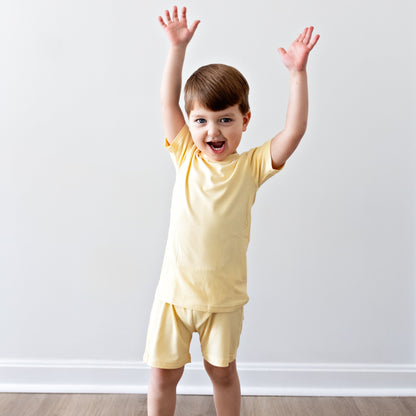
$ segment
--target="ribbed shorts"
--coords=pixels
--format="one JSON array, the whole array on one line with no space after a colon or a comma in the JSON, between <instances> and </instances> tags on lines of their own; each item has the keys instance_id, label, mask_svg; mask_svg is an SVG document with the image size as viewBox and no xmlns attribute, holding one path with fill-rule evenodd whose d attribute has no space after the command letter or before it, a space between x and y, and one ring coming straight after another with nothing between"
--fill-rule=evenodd
<instances>
[{"instance_id":1,"label":"ribbed shorts","mask_svg":"<svg viewBox=\"0 0 416 416\"><path fill-rule=\"evenodd\" d=\"M165 303L155 298L152 308L147 335L146 348L143 359L151 367L170 369L179 368L192 361L189 349L193 333L197 331L199 335L202 355L206 361L215 366L226 367L236 359L244 317L243 306L231 312L212 313L192 310Z\"/></svg>"}]
</instances>

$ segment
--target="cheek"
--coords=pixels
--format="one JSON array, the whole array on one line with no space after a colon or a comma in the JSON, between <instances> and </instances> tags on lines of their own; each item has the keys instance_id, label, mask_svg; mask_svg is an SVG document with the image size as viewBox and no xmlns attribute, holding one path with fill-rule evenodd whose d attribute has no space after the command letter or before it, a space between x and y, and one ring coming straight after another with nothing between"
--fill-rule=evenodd
<instances>
[{"instance_id":1,"label":"cheek","mask_svg":"<svg viewBox=\"0 0 416 416\"><path fill-rule=\"evenodd\" d=\"M198 134L197 130L193 128L189 128L190 133L193 138L197 137L198 135Z\"/></svg>"},{"instance_id":2,"label":"cheek","mask_svg":"<svg viewBox=\"0 0 416 416\"><path fill-rule=\"evenodd\" d=\"M202 140L203 136L203 132L197 130L192 133L191 131L192 138L193 137L198 140Z\"/></svg>"},{"instance_id":3,"label":"cheek","mask_svg":"<svg viewBox=\"0 0 416 416\"><path fill-rule=\"evenodd\" d=\"M200 143L204 141L203 133L197 129L190 129L191 136L195 144L196 144Z\"/></svg>"},{"instance_id":4,"label":"cheek","mask_svg":"<svg viewBox=\"0 0 416 416\"><path fill-rule=\"evenodd\" d=\"M241 128L235 128L234 130L233 128L232 135L236 140L240 140L243 132L245 130Z\"/></svg>"}]
</instances>

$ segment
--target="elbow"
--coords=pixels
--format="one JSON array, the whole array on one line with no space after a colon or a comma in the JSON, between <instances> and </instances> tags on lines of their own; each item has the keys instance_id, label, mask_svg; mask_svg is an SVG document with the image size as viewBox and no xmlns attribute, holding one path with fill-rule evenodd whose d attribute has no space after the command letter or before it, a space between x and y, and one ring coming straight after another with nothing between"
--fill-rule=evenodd
<instances>
[{"instance_id":1,"label":"elbow","mask_svg":"<svg viewBox=\"0 0 416 416\"><path fill-rule=\"evenodd\" d=\"M293 130L287 131L288 135L291 139L290 141L296 145L299 143L305 134L306 132L306 122L304 126L300 126L297 128Z\"/></svg>"},{"instance_id":2,"label":"elbow","mask_svg":"<svg viewBox=\"0 0 416 416\"><path fill-rule=\"evenodd\" d=\"M307 119L300 120L298 119L296 123L290 123L288 122L285 127L286 134L290 137L295 141L300 141L301 139L304 135L306 131L307 127Z\"/></svg>"},{"instance_id":3,"label":"elbow","mask_svg":"<svg viewBox=\"0 0 416 416\"><path fill-rule=\"evenodd\" d=\"M302 121L304 122L299 123L296 134L299 136L299 140L303 137L306 132L307 128L307 120Z\"/></svg>"}]
</instances>

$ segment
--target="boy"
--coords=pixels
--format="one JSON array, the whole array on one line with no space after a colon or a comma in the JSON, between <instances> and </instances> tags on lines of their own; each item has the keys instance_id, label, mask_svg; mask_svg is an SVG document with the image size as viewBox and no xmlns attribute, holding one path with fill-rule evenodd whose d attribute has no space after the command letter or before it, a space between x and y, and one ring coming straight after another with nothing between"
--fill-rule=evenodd
<instances>
[{"instance_id":1,"label":"boy","mask_svg":"<svg viewBox=\"0 0 416 416\"><path fill-rule=\"evenodd\" d=\"M246 289L246 253L249 239L251 207L259 186L280 170L299 143L306 129L308 106L306 67L308 55L318 40L318 35L311 40L313 27L306 28L286 52L282 47L278 50L290 76L290 94L285 129L264 145L239 155L236 150L251 118L248 100L249 87L244 77L235 68L218 64L205 66L197 70L185 84L185 108L189 121L189 128L179 105L182 70L187 45L196 31L199 21L195 21L188 27L185 7L179 19L176 5L171 16L168 10L159 20L169 39L170 47L162 79L161 91L162 117L166 138L165 144L171 155L176 168L176 181L172 197L171 219L164 261L150 319L144 361L152 366L148 394L148 415L174 415L177 387L186 363L190 362L189 347L193 332L199 333L205 368L213 384L217 415L235 416L240 414L241 392L236 366L236 355L243 321L243 306L248 300Z\"/></svg>"}]
</instances>

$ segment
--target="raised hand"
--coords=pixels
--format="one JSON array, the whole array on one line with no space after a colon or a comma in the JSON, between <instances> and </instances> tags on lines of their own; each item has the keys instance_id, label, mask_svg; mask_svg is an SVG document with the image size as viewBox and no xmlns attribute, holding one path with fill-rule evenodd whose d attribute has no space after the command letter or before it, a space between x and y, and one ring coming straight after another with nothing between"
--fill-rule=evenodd
<instances>
[{"instance_id":1,"label":"raised hand","mask_svg":"<svg viewBox=\"0 0 416 416\"><path fill-rule=\"evenodd\" d=\"M312 33L314 28L312 26L305 29L291 45L287 51L283 48L279 48L278 51L284 64L289 70L300 71L304 71L306 67L308 56L310 52L316 44L320 36L316 35L311 42Z\"/></svg>"},{"instance_id":2,"label":"raised hand","mask_svg":"<svg viewBox=\"0 0 416 416\"><path fill-rule=\"evenodd\" d=\"M188 29L186 13L186 7L182 7L181 18L179 20L177 6L174 6L172 12L172 18L168 9L165 12L165 21L160 15L158 18L161 25L167 34L169 40L172 45L187 45L192 38L200 21L198 20L194 21Z\"/></svg>"}]
</instances>

